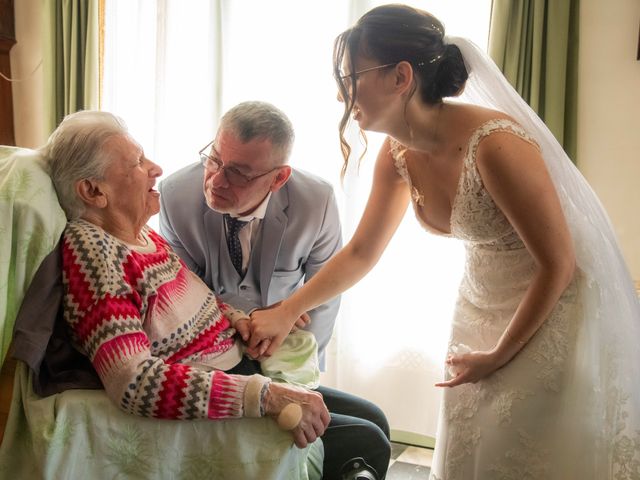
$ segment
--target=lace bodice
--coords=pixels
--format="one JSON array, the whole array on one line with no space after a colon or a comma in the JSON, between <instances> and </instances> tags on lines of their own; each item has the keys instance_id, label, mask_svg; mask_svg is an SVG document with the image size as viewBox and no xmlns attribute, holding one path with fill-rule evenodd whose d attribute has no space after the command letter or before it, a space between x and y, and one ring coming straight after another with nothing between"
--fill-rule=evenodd
<instances>
[{"instance_id":1,"label":"lace bodice","mask_svg":"<svg viewBox=\"0 0 640 480\"><path fill-rule=\"evenodd\" d=\"M420 186L414 184L407 168L405 156L406 148L396 141L391 139L391 151L397 171L409 184L413 204L417 219L425 229L435 234L451 236L489 248L504 250L523 248L523 244L506 217L496 205L484 186L476 164L476 156L479 144L486 137L495 132L509 132L536 145L535 141L518 124L506 119L493 119L483 124L471 134L463 161L463 165L451 211L451 233L448 234L435 229L423 220L420 214L420 208L424 206L424 196Z\"/></svg>"}]
</instances>

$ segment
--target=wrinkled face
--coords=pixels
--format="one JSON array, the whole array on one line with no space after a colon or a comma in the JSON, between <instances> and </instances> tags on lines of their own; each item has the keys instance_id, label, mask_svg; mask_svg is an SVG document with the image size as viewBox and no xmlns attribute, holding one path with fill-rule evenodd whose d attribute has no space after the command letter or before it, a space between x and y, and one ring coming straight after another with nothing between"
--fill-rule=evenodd
<instances>
[{"instance_id":1,"label":"wrinkled face","mask_svg":"<svg viewBox=\"0 0 640 480\"><path fill-rule=\"evenodd\" d=\"M272 147L271 141L266 139L254 139L244 143L231 130L220 130L207 155L223 166L215 171L205 167L203 188L206 201L210 208L221 213L227 213L241 216L251 213L265 198L270 191L277 191L286 181L291 168L285 165L278 167L280 163ZM229 182L226 176L225 169L233 169L249 178L254 178L244 185L234 185Z\"/></svg>"},{"instance_id":2,"label":"wrinkled face","mask_svg":"<svg viewBox=\"0 0 640 480\"><path fill-rule=\"evenodd\" d=\"M359 56L355 60L353 68L355 68L356 96L353 108L351 113L353 120L357 121L361 129L371 131L386 132L385 123L389 114L388 107L392 99L390 95L393 79L392 75L394 64L386 65L372 59ZM351 74L351 63L347 54L345 55L342 67L344 81L348 92L352 91L351 84L353 80ZM338 99L344 101L339 94Z\"/></svg>"},{"instance_id":3,"label":"wrinkled face","mask_svg":"<svg viewBox=\"0 0 640 480\"><path fill-rule=\"evenodd\" d=\"M162 173L162 169L146 157L140 145L127 135L116 135L107 140L103 148L110 153L110 162L100 183L107 200L105 213L111 217L116 217L121 221L125 221L135 228L140 228L145 225L151 216L159 212L159 194L154 188L157 179Z\"/></svg>"}]
</instances>

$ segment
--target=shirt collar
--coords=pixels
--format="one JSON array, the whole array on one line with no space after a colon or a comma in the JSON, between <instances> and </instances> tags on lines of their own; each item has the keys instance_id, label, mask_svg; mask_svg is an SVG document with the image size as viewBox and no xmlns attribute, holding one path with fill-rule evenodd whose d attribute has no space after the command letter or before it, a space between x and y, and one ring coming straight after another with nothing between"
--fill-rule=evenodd
<instances>
[{"instance_id":1,"label":"shirt collar","mask_svg":"<svg viewBox=\"0 0 640 480\"><path fill-rule=\"evenodd\" d=\"M268 204L272 194L271 190L265 198L257 208L252 212L244 216L231 215L231 217L237 218L240 220L248 222L256 218L262 220L265 216Z\"/></svg>"}]
</instances>

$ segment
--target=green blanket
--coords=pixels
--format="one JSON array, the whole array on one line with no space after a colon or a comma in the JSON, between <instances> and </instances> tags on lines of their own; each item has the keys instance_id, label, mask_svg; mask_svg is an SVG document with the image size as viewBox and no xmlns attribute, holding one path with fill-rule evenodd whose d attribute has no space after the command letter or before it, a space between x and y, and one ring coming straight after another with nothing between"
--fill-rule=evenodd
<instances>
[{"instance_id":1,"label":"green blanket","mask_svg":"<svg viewBox=\"0 0 640 480\"><path fill-rule=\"evenodd\" d=\"M118 410L103 391L74 390L44 398L37 397L33 392L28 366L19 362L10 415L0 453L0 478L29 479L182 479L186 480L211 479L284 479L297 480L321 478L323 450L320 440L305 449L299 449L292 444L291 434L280 430L271 418L209 421L205 420L189 421L160 420L134 416Z\"/></svg>"}]
</instances>

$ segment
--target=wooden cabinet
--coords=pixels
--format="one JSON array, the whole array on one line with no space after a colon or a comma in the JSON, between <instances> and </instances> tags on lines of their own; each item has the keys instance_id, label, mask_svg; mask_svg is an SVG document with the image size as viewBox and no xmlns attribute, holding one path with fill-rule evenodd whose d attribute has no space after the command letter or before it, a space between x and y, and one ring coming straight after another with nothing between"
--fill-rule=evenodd
<instances>
[{"instance_id":1,"label":"wooden cabinet","mask_svg":"<svg viewBox=\"0 0 640 480\"><path fill-rule=\"evenodd\" d=\"M3 437L10 406L13 390L14 376L16 365L16 361L11 357L11 353L9 351L0 371L0 444Z\"/></svg>"},{"instance_id":2,"label":"wooden cabinet","mask_svg":"<svg viewBox=\"0 0 640 480\"><path fill-rule=\"evenodd\" d=\"M10 50L16 42L15 35L14 0L0 0L0 72L6 77L11 78ZM12 86L10 82L0 76L0 144L7 145L15 145L15 141L13 115Z\"/></svg>"}]
</instances>

